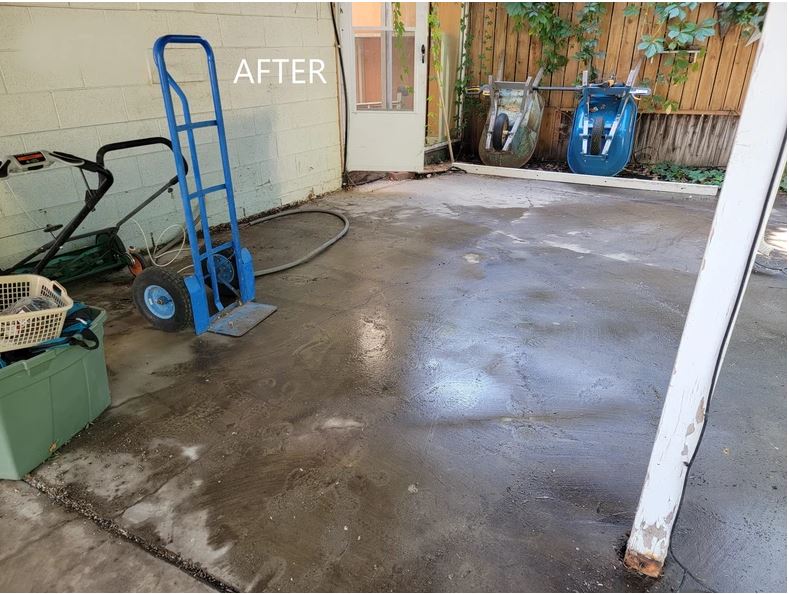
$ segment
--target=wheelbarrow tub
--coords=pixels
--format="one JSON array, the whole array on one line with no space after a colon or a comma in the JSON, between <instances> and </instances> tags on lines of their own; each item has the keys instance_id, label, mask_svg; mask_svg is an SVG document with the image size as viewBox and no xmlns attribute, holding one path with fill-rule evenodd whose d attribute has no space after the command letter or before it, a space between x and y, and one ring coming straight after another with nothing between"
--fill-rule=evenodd
<instances>
[{"instance_id":1,"label":"wheelbarrow tub","mask_svg":"<svg viewBox=\"0 0 789 594\"><path fill-rule=\"evenodd\" d=\"M479 157L485 165L515 168L519 168L526 164L532 156L536 148L544 109L544 100L538 92L533 92L532 100L528 102L523 120L516 131L507 150L495 150L491 145L490 149L486 148L487 128L483 132L480 138L478 149ZM499 108L497 114L492 114L492 107L485 122L489 122L492 115L506 113L509 119L509 126L511 131L519 114L522 96L516 92L510 101L504 102Z\"/></svg>"},{"instance_id":2,"label":"wheelbarrow tub","mask_svg":"<svg viewBox=\"0 0 789 594\"><path fill-rule=\"evenodd\" d=\"M632 155L637 115L637 105L631 94L616 87L605 89L589 89L584 91L574 116L567 153L567 161L570 168L574 173L602 176L615 176L628 164ZM621 119L612 139L607 154L591 154L592 138L588 139L586 155L583 150L584 119L589 116L589 131L591 136L595 119L603 117L603 135L600 146L601 153L606 141L605 136L610 132L621 106L622 112ZM589 93L589 101L587 105L585 93Z\"/></svg>"}]
</instances>

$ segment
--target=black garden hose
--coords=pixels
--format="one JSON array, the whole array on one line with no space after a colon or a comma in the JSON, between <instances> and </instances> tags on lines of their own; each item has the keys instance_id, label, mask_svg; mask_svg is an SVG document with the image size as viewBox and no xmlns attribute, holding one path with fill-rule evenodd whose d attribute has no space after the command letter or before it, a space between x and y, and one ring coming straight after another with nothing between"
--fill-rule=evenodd
<instances>
[{"instance_id":1,"label":"black garden hose","mask_svg":"<svg viewBox=\"0 0 789 594\"><path fill-rule=\"evenodd\" d=\"M331 215L339 219L343 222L343 228L333 237L297 260L269 268L255 271L254 275L256 278L290 269L306 262L324 251L338 241L347 234L350 226L349 220L342 213L324 209L311 208L309 209L295 209L279 212L250 222L249 225L253 225L279 218L293 215L315 213Z\"/></svg>"}]
</instances>

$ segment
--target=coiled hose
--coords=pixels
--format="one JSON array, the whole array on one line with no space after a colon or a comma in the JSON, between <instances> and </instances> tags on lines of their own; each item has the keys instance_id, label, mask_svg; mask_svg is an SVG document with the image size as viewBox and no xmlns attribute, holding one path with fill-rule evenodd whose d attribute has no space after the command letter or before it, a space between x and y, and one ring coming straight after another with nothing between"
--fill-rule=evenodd
<instances>
[{"instance_id":1,"label":"coiled hose","mask_svg":"<svg viewBox=\"0 0 789 594\"><path fill-rule=\"evenodd\" d=\"M297 260L269 268L255 271L254 275L256 278L290 269L306 262L324 251L338 241L347 234L350 226L349 220L342 214L331 210L311 208L312 209L296 209L279 212L250 222L249 225L255 225L279 218L293 215L314 213L331 215L337 218L343 222L343 228L333 237Z\"/></svg>"}]
</instances>

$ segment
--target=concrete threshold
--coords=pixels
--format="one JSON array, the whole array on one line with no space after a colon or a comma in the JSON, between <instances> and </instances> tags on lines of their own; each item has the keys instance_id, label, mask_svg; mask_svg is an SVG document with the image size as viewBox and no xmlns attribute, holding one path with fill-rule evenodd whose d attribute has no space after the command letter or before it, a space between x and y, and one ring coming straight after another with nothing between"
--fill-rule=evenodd
<instances>
[{"instance_id":1,"label":"concrete threshold","mask_svg":"<svg viewBox=\"0 0 789 594\"><path fill-rule=\"evenodd\" d=\"M608 177L559 172L525 169L520 169L483 165L461 162L455 162L454 166L468 173L532 180L549 181L615 188L645 190L678 194L682 194L709 199L716 197L720 186L628 178Z\"/></svg>"},{"instance_id":2,"label":"concrete threshold","mask_svg":"<svg viewBox=\"0 0 789 594\"><path fill-rule=\"evenodd\" d=\"M31 487L49 498L53 503L90 521L99 528L113 537L137 546L150 555L178 569L212 589L221 592L238 592L239 590L220 578L211 574L199 564L187 559L165 547L154 544L122 527L113 520L97 513L90 504L86 504L70 497L66 491L51 487L29 474L24 481Z\"/></svg>"}]
</instances>

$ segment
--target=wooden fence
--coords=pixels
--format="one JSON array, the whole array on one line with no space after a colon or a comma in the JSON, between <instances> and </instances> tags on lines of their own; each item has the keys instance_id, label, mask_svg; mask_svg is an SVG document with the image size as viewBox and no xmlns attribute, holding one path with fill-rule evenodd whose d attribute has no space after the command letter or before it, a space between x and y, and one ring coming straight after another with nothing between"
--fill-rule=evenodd
<instances>
[{"instance_id":1,"label":"wooden fence","mask_svg":"<svg viewBox=\"0 0 789 594\"><path fill-rule=\"evenodd\" d=\"M758 43L747 45L739 27L731 27L723 38L718 33L695 46L706 50L698 69L690 69L686 83L669 87L665 84L654 85L658 72L665 68L666 54L644 61L639 79L649 81L655 93L675 102L679 106L671 114L642 112L639 116L634 157L644 162L668 160L688 165L717 166L726 164L749 79ZM484 84L490 74L496 75L501 67L505 80L523 80L537 72L542 53L539 40L529 35L527 26L517 32L514 20L507 14L506 3L471 3L469 30L471 34L469 85ZM606 55L595 60L594 67L601 74L623 80L643 54L636 48L642 35L651 33L655 27L653 10L645 6L634 16L625 16L626 3L607 4L601 20L598 49ZM536 159L564 159L568 134L577 97L573 92L545 92L546 106L538 145L535 155ZM543 78L544 85L573 85L584 67L572 57L578 49L572 39L566 50L568 62L565 67ZM715 3L701 3L688 17L696 23L715 16ZM484 115L473 115L467 131L469 143L474 147L482 129ZM582 3L560 3L557 9L562 17L575 20Z\"/></svg>"}]
</instances>

